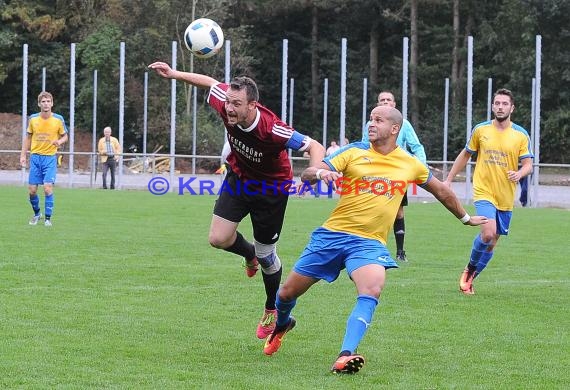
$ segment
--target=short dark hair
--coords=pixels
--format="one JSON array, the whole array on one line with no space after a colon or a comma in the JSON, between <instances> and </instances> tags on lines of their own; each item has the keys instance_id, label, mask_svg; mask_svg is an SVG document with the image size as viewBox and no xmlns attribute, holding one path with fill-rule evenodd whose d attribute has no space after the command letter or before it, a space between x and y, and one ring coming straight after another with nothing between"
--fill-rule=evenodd
<instances>
[{"instance_id":1,"label":"short dark hair","mask_svg":"<svg viewBox=\"0 0 570 390\"><path fill-rule=\"evenodd\" d=\"M391 95L392 101L396 104L395 97L394 93L389 90L383 90L378 94L377 99L378 100L376 105L379 106L380 106L380 101L379 103L380 95L383 94L387 94Z\"/></svg>"},{"instance_id":2,"label":"short dark hair","mask_svg":"<svg viewBox=\"0 0 570 390\"><path fill-rule=\"evenodd\" d=\"M244 76L238 76L240 77L235 77L231 80L230 85L230 89L234 90L238 90L246 89L246 95L248 102L255 101L259 101L259 93L258 88L254 80L248 77Z\"/></svg>"},{"instance_id":3,"label":"short dark hair","mask_svg":"<svg viewBox=\"0 0 570 390\"><path fill-rule=\"evenodd\" d=\"M390 94L394 100L395 102L395 96L393 92L389 90L382 90L378 95L379 98L380 94Z\"/></svg>"},{"instance_id":4,"label":"short dark hair","mask_svg":"<svg viewBox=\"0 0 570 390\"><path fill-rule=\"evenodd\" d=\"M509 96L512 105L516 104L515 103L515 101L513 93L508 89L504 88L501 88L496 91L493 96L493 103L497 95L502 95Z\"/></svg>"}]
</instances>

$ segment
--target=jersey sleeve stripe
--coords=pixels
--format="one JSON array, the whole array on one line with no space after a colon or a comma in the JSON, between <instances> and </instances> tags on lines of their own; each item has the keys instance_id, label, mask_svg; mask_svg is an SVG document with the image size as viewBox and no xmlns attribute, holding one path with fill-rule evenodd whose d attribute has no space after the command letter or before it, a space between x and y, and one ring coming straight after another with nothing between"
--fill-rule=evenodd
<instances>
[{"instance_id":1,"label":"jersey sleeve stripe","mask_svg":"<svg viewBox=\"0 0 570 390\"><path fill-rule=\"evenodd\" d=\"M64 129L65 133L69 133L67 126L66 127L65 121L62 115L53 113L53 117L61 121L62 125Z\"/></svg>"},{"instance_id":2,"label":"jersey sleeve stripe","mask_svg":"<svg viewBox=\"0 0 570 390\"><path fill-rule=\"evenodd\" d=\"M526 129L519 125L515 123L512 123L512 128L516 131L522 132L525 136L529 137L529 135Z\"/></svg>"},{"instance_id":3,"label":"jersey sleeve stripe","mask_svg":"<svg viewBox=\"0 0 570 390\"><path fill-rule=\"evenodd\" d=\"M302 141L301 146L298 150L298 151L303 152L307 149L311 141L311 138L307 136L304 136Z\"/></svg>"},{"instance_id":4,"label":"jersey sleeve stripe","mask_svg":"<svg viewBox=\"0 0 570 390\"><path fill-rule=\"evenodd\" d=\"M329 166L331 171L337 172L337 170L335 166L328 160L330 160L329 158L330 156L326 158L322 161Z\"/></svg>"},{"instance_id":5,"label":"jersey sleeve stripe","mask_svg":"<svg viewBox=\"0 0 570 390\"><path fill-rule=\"evenodd\" d=\"M278 136L289 139L292 135L293 134L293 130L292 129L277 125L274 125L272 129L272 133Z\"/></svg>"},{"instance_id":6,"label":"jersey sleeve stripe","mask_svg":"<svg viewBox=\"0 0 570 390\"><path fill-rule=\"evenodd\" d=\"M432 179L433 175L434 174L430 171L429 170L428 176L425 182L421 183L417 183L420 187L425 189L428 182Z\"/></svg>"},{"instance_id":7,"label":"jersey sleeve stripe","mask_svg":"<svg viewBox=\"0 0 570 390\"><path fill-rule=\"evenodd\" d=\"M216 85L210 88L210 95L212 95L216 98L221 101L226 101L226 95L225 91L224 91Z\"/></svg>"}]
</instances>

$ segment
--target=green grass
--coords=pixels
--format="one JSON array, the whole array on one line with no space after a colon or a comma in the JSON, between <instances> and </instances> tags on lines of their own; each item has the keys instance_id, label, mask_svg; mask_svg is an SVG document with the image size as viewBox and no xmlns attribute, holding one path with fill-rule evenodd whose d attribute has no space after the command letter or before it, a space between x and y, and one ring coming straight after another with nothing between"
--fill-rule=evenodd
<instances>
[{"instance_id":1,"label":"green grass","mask_svg":"<svg viewBox=\"0 0 570 390\"><path fill-rule=\"evenodd\" d=\"M334 284L319 283L300 299L294 311L299 326L289 334L280 352L272 357L262 355L262 341L255 339L255 327L261 312L264 293L260 278L246 279L240 266L241 258L209 247L207 238L214 197L164 195L155 197L144 191L110 191L57 188L53 228L26 225L31 213L25 187L0 187L2 222L0 248L0 388L95 388L178 389L182 388L263 389L564 389L570 382L570 287L567 246L570 211L553 209L516 209L509 238L501 238L494 259L476 283L477 295L468 297L457 292L457 281L478 228L464 227L439 204L411 204L406 210L406 247L411 263L391 271L372 324L359 349L368 361L361 372L352 376L334 376L328 371L340 348L346 320L355 300L355 289L344 273ZM291 198L279 248L286 275L306 243L310 232L324 221L336 201ZM239 230L251 239L251 227L247 219Z\"/></svg>"}]
</instances>

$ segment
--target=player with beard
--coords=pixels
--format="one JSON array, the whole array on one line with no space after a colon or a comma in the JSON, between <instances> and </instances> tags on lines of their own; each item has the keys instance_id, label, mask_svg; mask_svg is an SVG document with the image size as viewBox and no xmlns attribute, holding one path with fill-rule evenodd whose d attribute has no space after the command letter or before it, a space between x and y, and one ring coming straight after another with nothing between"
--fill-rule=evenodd
<instances>
[{"instance_id":1,"label":"player with beard","mask_svg":"<svg viewBox=\"0 0 570 390\"><path fill-rule=\"evenodd\" d=\"M179 80L200 88L209 88L208 102L223 120L231 150L227 160L230 168L227 173L214 208L209 235L209 243L213 246L243 257L246 275L253 278L261 265L266 295L265 309L256 331L257 338L264 339L274 330L276 318L275 300L282 273L281 262L276 252L276 243L280 236L289 194L293 176L287 148L309 153L311 165L315 165L323 159L326 150L320 143L296 131L278 118L273 112L258 103L259 95L256 83L248 77L236 77L228 84L220 82L206 75L176 71L164 62L155 62L148 67L154 69L161 77ZM247 241L237 230L239 223L249 214L252 223L254 243Z\"/></svg>"},{"instance_id":2,"label":"player with beard","mask_svg":"<svg viewBox=\"0 0 570 390\"><path fill-rule=\"evenodd\" d=\"M492 109L495 119L476 125L467 144L456 159L445 182L450 186L453 179L467 164L472 155L477 155L473 183L474 205L478 215L486 216L490 222L481 226L481 230L474 240L469 261L461 276L459 286L461 292L468 295L474 295L473 281L485 268L493 256L495 247L501 235L508 235L517 183L532 172L532 161L534 157L531 151L529 135L525 129L511 121L511 115L515 108L513 93L507 89L499 89L494 93Z\"/></svg>"}]
</instances>

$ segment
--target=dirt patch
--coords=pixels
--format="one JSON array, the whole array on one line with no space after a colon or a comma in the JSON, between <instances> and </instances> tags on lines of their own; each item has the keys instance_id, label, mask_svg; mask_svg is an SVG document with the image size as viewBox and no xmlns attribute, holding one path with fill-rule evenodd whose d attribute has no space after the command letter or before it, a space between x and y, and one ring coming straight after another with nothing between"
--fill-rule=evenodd
<instances>
[{"instance_id":1,"label":"dirt patch","mask_svg":"<svg viewBox=\"0 0 570 390\"><path fill-rule=\"evenodd\" d=\"M0 153L0 170L16 170L20 169L19 158L22 145L22 115L7 113L0 113L0 150L10 150L15 151L10 153ZM74 135L74 152L92 152L92 130L86 131L75 128ZM90 171L90 155L76 155L74 157L74 170L82 172ZM196 173L213 173L219 166L219 160L200 161L202 166L196 168ZM183 159L181 158L176 160L176 171L188 173L192 171L192 163L191 159ZM69 155L64 155L61 168L68 168ZM69 152L69 143L67 143L62 150L64 152ZM102 135L102 128L101 134L97 134L97 141ZM126 163L127 167L130 162Z\"/></svg>"},{"instance_id":2,"label":"dirt patch","mask_svg":"<svg viewBox=\"0 0 570 390\"><path fill-rule=\"evenodd\" d=\"M22 144L22 116L13 114L0 113L0 149L5 150L21 150ZM0 169L19 169L19 153L0 153Z\"/></svg>"}]
</instances>

